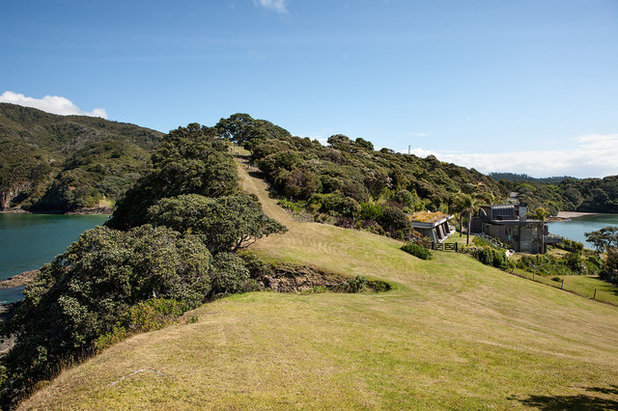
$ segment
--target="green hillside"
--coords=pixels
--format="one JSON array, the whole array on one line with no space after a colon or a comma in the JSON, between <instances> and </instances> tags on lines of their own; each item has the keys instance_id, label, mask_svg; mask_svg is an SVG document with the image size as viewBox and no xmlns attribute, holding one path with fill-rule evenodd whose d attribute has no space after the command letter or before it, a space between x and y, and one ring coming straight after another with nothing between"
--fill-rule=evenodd
<instances>
[{"instance_id":1,"label":"green hillside","mask_svg":"<svg viewBox=\"0 0 618 411\"><path fill-rule=\"evenodd\" d=\"M150 150L156 145L162 134L156 131L125 123L121 123L85 116L61 116L22 106L0 103L0 209L21 208L31 211L56 212L74 211L86 207L109 207L142 173L148 162Z\"/></svg>"},{"instance_id":2,"label":"green hillside","mask_svg":"<svg viewBox=\"0 0 618 411\"><path fill-rule=\"evenodd\" d=\"M309 265L349 276L363 275L388 281L395 287L389 292L378 294L288 294L257 292L231 296L205 305L187 314L187 321L161 330L134 336L78 366L66 370L20 405L24 408L103 409L115 408L188 409L219 408L403 408L464 409L525 407L569 409L575 408L614 409L618 406L618 309L508 274L457 253L436 253L433 260L423 261L399 250L400 242L374 234L322 224L296 222L268 196L265 181L250 175L239 157L239 170L244 190L257 195L266 213L288 227L290 231L260 240L251 248L263 258Z\"/></svg>"}]
</instances>

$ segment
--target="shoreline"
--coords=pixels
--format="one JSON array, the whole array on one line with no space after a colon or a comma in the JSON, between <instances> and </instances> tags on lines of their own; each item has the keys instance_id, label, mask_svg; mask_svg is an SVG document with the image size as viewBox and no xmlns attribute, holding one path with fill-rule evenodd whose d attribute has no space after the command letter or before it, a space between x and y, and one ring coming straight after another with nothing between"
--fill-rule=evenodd
<instances>
[{"instance_id":1,"label":"shoreline","mask_svg":"<svg viewBox=\"0 0 618 411\"><path fill-rule=\"evenodd\" d=\"M54 211L42 211L34 212L28 211L18 208L8 209L4 210L0 210L0 214L31 214L54 215L112 215L112 209L107 207L94 207L92 208L84 208L70 211L66 212Z\"/></svg>"},{"instance_id":2,"label":"shoreline","mask_svg":"<svg viewBox=\"0 0 618 411\"><path fill-rule=\"evenodd\" d=\"M21 273L8 278L4 280L0 280L0 289L13 288L25 285L33 281L38 274L40 269L35 269L37 270L32 270Z\"/></svg>"},{"instance_id":3,"label":"shoreline","mask_svg":"<svg viewBox=\"0 0 618 411\"><path fill-rule=\"evenodd\" d=\"M559 211L557 216L556 217L556 218L561 219L568 219L581 217L595 215L602 214L604 213L592 212L588 212L568 211Z\"/></svg>"}]
</instances>

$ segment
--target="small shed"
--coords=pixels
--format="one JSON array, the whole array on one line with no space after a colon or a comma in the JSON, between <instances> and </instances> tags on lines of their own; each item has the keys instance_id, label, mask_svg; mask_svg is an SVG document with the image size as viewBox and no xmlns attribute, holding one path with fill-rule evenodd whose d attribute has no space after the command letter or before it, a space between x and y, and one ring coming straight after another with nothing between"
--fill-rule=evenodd
<instances>
[{"instance_id":1,"label":"small shed","mask_svg":"<svg viewBox=\"0 0 618 411\"><path fill-rule=\"evenodd\" d=\"M413 228L418 232L436 243L441 243L447 238L455 232L455 228L449 225L449 221L454 216L438 212L421 211L415 213L409 217Z\"/></svg>"}]
</instances>

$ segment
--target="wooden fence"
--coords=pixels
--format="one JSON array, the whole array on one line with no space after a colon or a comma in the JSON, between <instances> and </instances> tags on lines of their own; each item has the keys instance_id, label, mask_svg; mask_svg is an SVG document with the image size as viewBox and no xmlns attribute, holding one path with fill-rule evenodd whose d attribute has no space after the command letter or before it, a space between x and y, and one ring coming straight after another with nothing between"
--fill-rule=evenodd
<instances>
[{"instance_id":1,"label":"wooden fence","mask_svg":"<svg viewBox=\"0 0 618 411\"><path fill-rule=\"evenodd\" d=\"M459 252L459 248L458 243L438 243L432 242L431 245L431 250L444 251L450 251Z\"/></svg>"}]
</instances>

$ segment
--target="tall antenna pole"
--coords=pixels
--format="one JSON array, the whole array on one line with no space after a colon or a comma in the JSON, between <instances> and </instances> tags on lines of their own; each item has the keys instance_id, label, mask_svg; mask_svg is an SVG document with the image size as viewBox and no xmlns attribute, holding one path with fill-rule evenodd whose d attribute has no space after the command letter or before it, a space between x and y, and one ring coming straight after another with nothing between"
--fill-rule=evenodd
<instances>
[{"instance_id":1,"label":"tall antenna pole","mask_svg":"<svg viewBox=\"0 0 618 411\"><path fill-rule=\"evenodd\" d=\"M411 145L408 145L408 155L410 155L410 153Z\"/></svg>"}]
</instances>

